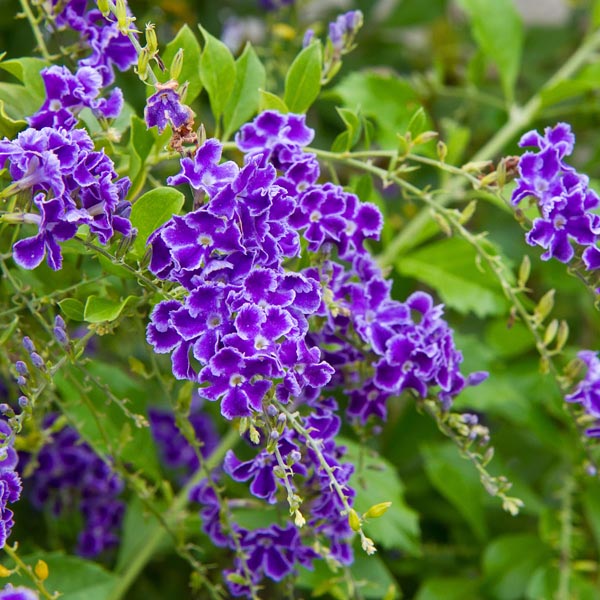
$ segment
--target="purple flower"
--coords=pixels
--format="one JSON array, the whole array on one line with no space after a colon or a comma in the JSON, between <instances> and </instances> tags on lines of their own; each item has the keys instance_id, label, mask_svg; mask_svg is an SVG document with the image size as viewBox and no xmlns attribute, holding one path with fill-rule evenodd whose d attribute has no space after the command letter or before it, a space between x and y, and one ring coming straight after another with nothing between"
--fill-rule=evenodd
<instances>
[{"instance_id":1,"label":"purple flower","mask_svg":"<svg viewBox=\"0 0 600 600\"><path fill-rule=\"evenodd\" d=\"M115 79L114 68L124 71L137 62L137 53L130 39L120 32L116 21L103 17L100 11L94 8L89 10L87 0L68 0L64 2L53 0L52 3L55 10L55 24L61 29L77 32L77 43L79 47L79 54L87 54L77 63L81 67L89 67L101 74L103 87L110 85Z\"/></svg>"},{"instance_id":2,"label":"purple flower","mask_svg":"<svg viewBox=\"0 0 600 600\"><path fill-rule=\"evenodd\" d=\"M528 151L519 160L519 178L512 196L512 203L516 205L526 197L534 197L537 201L541 217L534 220L532 228L527 234L526 240L529 245L539 245L547 251L541 255L542 260L556 259L567 264L575 255L574 242L584 249L582 255L587 270L600 268L600 252L596 245L600 231L600 217L592 211L600 205L600 199L596 193L588 188L589 180L586 176L578 173L563 160L572 152L575 138L568 124L560 123L553 128L546 128L543 136L535 131L528 132L520 140L519 145L538 148L538 152Z\"/></svg>"},{"instance_id":3,"label":"purple flower","mask_svg":"<svg viewBox=\"0 0 600 600\"><path fill-rule=\"evenodd\" d=\"M21 586L15 587L9 583L0 591L0 600L39 600L39 596L37 592L28 588Z\"/></svg>"},{"instance_id":4,"label":"purple flower","mask_svg":"<svg viewBox=\"0 0 600 600\"><path fill-rule=\"evenodd\" d=\"M584 378L578 384L573 392L565 397L566 402L577 402L581 403L587 413L596 418L600 419L600 360L598 359L597 352L585 350L579 352L577 356L584 363L587 368Z\"/></svg>"},{"instance_id":5,"label":"purple flower","mask_svg":"<svg viewBox=\"0 0 600 600\"><path fill-rule=\"evenodd\" d=\"M71 511L83 514L84 528L79 534L77 550L80 555L91 558L118 544L118 534L124 513L125 504L117 498L123 489L122 481L103 460L98 457L87 443L83 442L76 431L70 427L65 427L58 432L53 434L51 440L43 446L37 457L37 467L28 482L27 488L31 502L37 509L48 508L56 515ZM46 416L45 426L49 427L55 421L57 414Z\"/></svg>"},{"instance_id":6,"label":"purple flower","mask_svg":"<svg viewBox=\"0 0 600 600\"><path fill-rule=\"evenodd\" d=\"M193 122L193 113L190 108L182 104L178 93L173 87L173 82L169 82L168 84L156 84L157 92L148 98L144 112L144 117L148 128L155 126L161 134L169 123L174 129L178 129Z\"/></svg>"},{"instance_id":7,"label":"purple flower","mask_svg":"<svg viewBox=\"0 0 600 600\"><path fill-rule=\"evenodd\" d=\"M14 441L14 433L8 423L4 420L0 420L0 548L4 547L14 525L13 512L9 509L7 505L18 501L21 495L22 487L21 479L15 471L18 461L18 456L13 447Z\"/></svg>"},{"instance_id":8,"label":"purple flower","mask_svg":"<svg viewBox=\"0 0 600 600\"><path fill-rule=\"evenodd\" d=\"M77 115L84 108L88 106L97 117L114 118L118 116L123 106L123 99L121 89L115 89L108 98L98 98L102 87L102 77L96 69L89 67L80 67L74 75L64 66L52 66L41 71L42 76L46 90L46 98L43 105L33 116L28 119L30 126L36 129L47 127L71 129L77 124Z\"/></svg>"},{"instance_id":9,"label":"purple flower","mask_svg":"<svg viewBox=\"0 0 600 600\"><path fill-rule=\"evenodd\" d=\"M222 146L218 140L212 138L207 140L196 152L193 159L185 157L181 161L182 172L167 179L169 185L189 184L195 190L201 190L211 197L235 178L239 171L237 165L231 161L219 165L222 152Z\"/></svg>"},{"instance_id":10,"label":"purple flower","mask_svg":"<svg viewBox=\"0 0 600 600\"><path fill-rule=\"evenodd\" d=\"M81 129L68 130L45 127L40 130L29 128L12 141L4 139L0 143L0 165L9 160L14 191L29 189L34 195L33 204L41 213L10 213L4 216L4 221L16 223L30 223L39 226L37 235L21 240L14 245L14 256L18 264L29 270L38 266L47 254L49 266L55 270L61 269L62 257L59 243L74 238L80 225L86 225L102 244L106 244L117 231L126 236L132 233L131 223L125 216L129 203L124 199L130 184L127 178L118 179L113 163L104 153L93 151L93 143L86 131Z\"/></svg>"}]
</instances>

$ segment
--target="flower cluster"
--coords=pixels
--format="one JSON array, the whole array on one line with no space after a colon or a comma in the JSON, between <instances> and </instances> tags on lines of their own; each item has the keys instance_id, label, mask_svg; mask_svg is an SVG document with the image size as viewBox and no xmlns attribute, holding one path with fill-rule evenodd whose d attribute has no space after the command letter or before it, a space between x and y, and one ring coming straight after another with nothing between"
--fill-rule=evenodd
<instances>
[{"instance_id":1,"label":"flower cluster","mask_svg":"<svg viewBox=\"0 0 600 600\"><path fill-rule=\"evenodd\" d=\"M536 131L527 132L519 142L519 146L537 148L537 151L526 151L519 161L519 178L512 196L512 203L516 205L526 197L534 197L537 201L541 216L533 221L532 229L527 233L526 240L531 246L538 245L547 250L541 255L542 260L556 259L564 263L570 262L575 255L573 241L583 249L581 257L587 270L597 269L600 265L600 251L596 245L600 235L600 217L592 211L600 205L600 197L588 187L590 179L566 163L565 158L572 153L575 139L569 124L559 123L553 128L546 128L542 136Z\"/></svg>"},{"instance_id":2,"label":"flower cluster","mask_svg":"<svg viewBox=\"0 0 600 600\"><path fill-rule=\"evenodd\" d=\"M381 211L335 184L318 182L320 171L315 155L304 150L315 134L304 123L304 116L266 111L238 131L235 144L246 154L243 166L221 161L222 146L217 140L209 139L191 156L181 159L181 171L167 181L171 185L187 184L193 189L196 209L182 216L174 216L149 237L152 255L149 269L158 277L179 284L186 292L182 299L163 300L153 309L146 337L157 353L170 353L175 377L200 383L199 395L219 403L224 418L244 417L250 425L250 440L259 446L250 460L240 460L233 451L227 453L222 470L236 482L248 482L250 494L272 505L286 499L297 526L309 525L300 533L293 528L276 525L250 531L228 522L214 487L206 480L192 494L202 506L203 529L215 544L236 550L235 577L228 579L232 595L246 595L265 576L279 581L299 565L308 566L318 554L348 565L352 559L351 539L354 534L347 517L355 495L348 483L354 467L341 461L345 450L334 441L340 429L339 405L323 392L340 387L350 396L349 415L364 423L371 414L385 418L387 398L409 388L422 397L435 392L445 407L468 384L479 383L486 375L480 372L466 378L460 372L461 355L454 345L452 331L442 317L442 309L425 293L415 293L404 303L392 299L388 282L365 247L365 240L377 240L382 226ZM360 531L364 550L373 552L372 542ZM299 270L296 265L301 258L306 267Z\"/></svg>"},{"instance_id":3,"label":"flower cluster","mask_svg":"<svg viewBox=\"0 0 600 600\"><path fill-rule=\"evenodd\" d=\"M77 552L82 556L92 558L117 544L125 506L118 498L123 488L123 482L107 463L103 461L72 427L67 426L52 435L51 439L41 449L36 458L36 467L27 486L29 497L33 505L39 509L48 509L56 516L68 512L81 513L85 526L78 536ZM45 427L51 427L56 419L57 415L49 415L45 422ZM26 459L31 460L30 455L25 455Z\"/></svg>"},{"instance_id":4,"label":"flower cluster","mask_svg":"<svg viewBox=\"0 0 600 600\"><path fill-rule=\"evenodd\" d=\"M87 225L91 233L96 235L102 244L106 244L117 231L126 237L132 233L131 225L128 219L130 203L124 199L130 185L129 178L118 178L112 160L103 152L96 151L91 139L84 129L67 130L60 128L45 127L39 130L30 128L20 133L15 140L3 139L0 143L0 166L9 163L9 172L14 183L4 191L4 196L27 190L33 198L30 210L35 207L36 212L5 213L2 218L6 222L32 224L38 228L37 235L16 242L13 248L14 258L17 263L27 269L33 269L39 265L47 254L50 267L57 271L62 265L62 256L59 242L67 241L75 236L80 225Z\"/></svg>"},{"instance_id":5,"label":"flower cluster","mask_svg":"<svg viewBox=\"0 0 600 600\"><path fill-rule=\"evenodd\" d=\"M101 77L103 87L110 85L115 80L115 67L121 71L125 71L137 62L137 53L130 39L119 31L118 22L104 17L98 8L88 9L87 0L52 0L50 16L59 30L65 30L77 32L78 36L77 44L80 49L79 53L86 53L86 56L78 61L78 67L89 67L96 71Z\"/></svg>"},{"instance_id":6,"label":"flower cluster","mask_svg":"<svg viewBox=\"0 0 600 600\"><path fill-rule=\"evenodd\" d=\"M14 525L13 516L13 512L9 509L7 505L16 502L20 497L22 489L21 479L15 470L18 463L18 457L17 453L13 447L14 439L14 434L9 424L4 420L0 420L0 548L4 547Z\"/></svg>"},{"instance_id":7,"label":"flower cluster","mask_svg":"<svg viewBox=\"0 0 600 600\"><path fill-rule=\"evenodd\" d=\"M588 350L583 350L578 353L578 357L586 367L586 372L584 377L578 384L573 392L565 397L566 402L577 402L582 405L586 413L595 418L600 420L600 360L596 352ZM600 437L600 427L596 426L588 430L587 435L595 437Z\"/></svg>"},{"instance_id":8,"label":"flower cluster","mask_svg":"<svg viewBox=\"0 0 600 600\"><path fill-rule=\"evenodd\" d=\"M123 97L120 88L115 88L108 98L99 98L103 83L100 73L94 68L85 66L80 67L74 75L65 66L51 66L41 71L46 93L46 98L41 108L32 116L28 118L29 126L35 129L41 129L47 127L73 129L77 123L77 115L84 108L90 108L95 116L108 119L117 117L121 111L123 104Z\"/></svg>"},{"instance_id":9,"label":"flower cluster","mask_svg":"<svg viewBox=\"0 0 600 600\"><path fill-rule=\"evenodd\" d=\"M302 419L301 434L290 428L283 427L282 434L273 435L278 429L271 428L269 438L272 442L251 460L240 461L232 451L227 452L223 466L224 472L237 482L251 482L249 488L251 494L272 504L279 501L280 492L285 491L297 526L308 525L300 530L290 524L284 527L274 524L270 526L249 530L232 523L229 530L223 527L222 508L213 486L206 479L191 491L191 500L202 504L201 516L203 530L216 545L238 551L233 569L228 575L235 574L235 578L227 577L230 592L235 596L247 596L251 585L257 585L265 576L278 582L301 566L311 568L314 559L326 556L331 560L347 565L352 562L351 538L353 534L345 514L346 507L340 495L340 489L347 504L351 504L355 492L347 485L354 468L351 464L340 462L345 450L333 441L339 430L340 420L335 414L338 405L330 399L313 404L314 414ZM272 404L267 412L270 417L266 430L285 420ZM298 489L294 480L295 475L302 479L302 488ZM331 472L335 473L336 490L331 485ZM307 434L315 446L307 445ZM245 583L240 582L249 575L251 579ZM306 522L301 513L310 515Z\"/></svg>"}]
</instances>

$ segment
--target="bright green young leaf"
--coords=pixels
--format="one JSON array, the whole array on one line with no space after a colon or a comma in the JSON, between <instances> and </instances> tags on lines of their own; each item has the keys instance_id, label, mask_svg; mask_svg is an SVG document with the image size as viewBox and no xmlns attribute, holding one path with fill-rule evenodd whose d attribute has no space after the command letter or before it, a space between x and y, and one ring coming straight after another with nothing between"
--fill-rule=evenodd
<instances>
[{"instance_id":1,"label":"bright green young leaf","mask_svg":"<svg viewBox=\"0 0 600 600\"><path fill-rule=\"evenodd\" d=\"M430 244L407 255L400 257L396 266L401 274L411 276L433 287L448 306L462 313L472 312L480 317L506 314L507 302L495 277L487 271L482 272L477 268L475 251L464 239L452 238Z\"/></svg>"},{"instance_id":2,"label":"bright green young leaf","mask_svg":"<svg viewBox=\"0 0 600 600\"><path fill-rule=\"evenodd\" d=\"M42 101L45 96L45 87L40 73L42 69L50 65L44 60L33 57L24 57L17 59L13 59L0 62L0 68L1 68L14 76Z\"/></svg>"},{"instance_id":3,"label":"bright green young leaf","mask_svg":"<svg viewBox=\"0 0 600 600\"><path fill-rule=\"evenodd\" d=\"M437 490L452 504L469 524L473 532L480 541L487 537L487 527L483 503L486 495L480 482L477 472L471 463L461 457L457 449L452 442L447 443L422 445L420 450L424 460L425 470L428 477Z\"/></svg>"},{"instance_id":4,"label":"bright green young leaf","mask_svg":"<svg viewBox=\"0 0 600 600\"><path fill-rule=\"evenodd\" d=\"M127 305L132 303L136 300L136 296L129 296L126 298L118 301L107 298L92 295L87 298L83 316L85 321L91 323L111 322L117 319L123 311Z\"/></svg>"},{"instance_id":5,"label":"bright green young leaf","mask_svg":"<svg viewBox=\"0 0 600 600\"><path fill-rule=\"evenodd\" d=\"M83 303L78 300L74 298L66 298L58 303L63 314L68 318L72 320L80 321L84 321L84 307Z\"/></svg>"},{"instance_id":6,"label":"bright green young leaf","mask_svg":"<svg viewBox=\"0 0 600 600\"><path fill-rule=\"evenodd\" d=\"M7 115L4 100L0 99L0 136L7 137L11 139L15 137L17 133L27 127L27 122L22 119L14 119ZM2 94L2 90L3 84L0 84L0 97Z\"/></svg>"},{"instance_id":7,"label":"bright green young leaf","mask_svg":"<svg viewBox=\"0 0 600 600\"><path fill-rule=\"evenodd\" d=\"M283 115L291 111L289 109L283 100L274 94L270 92L261 89L259 91L260 95L259 102L259 111L261 112L267 110L275 110L281 112Z\"/></svg>"},{"instance_id":8,"label":"bright green young leaf","mask_svg":"<svg viewBox=\"0 0 600 600\"><path fill-rule=\"evenodd\" d=\"M347 457L354 465L362 465L361 470L357 469L351 478L350 485L356 492L354 507L361 515L372 506L381 502L393 502L385 514L378 518L371 519L365 527L366 534L373 539L375 543L387 548L398 548L412 555L420 555L419 541L420 535L417 513L407 505L404 499L404 487L393 465L380 456L374 456L372 452L364 449L354 442L345 438L339 442L347 448Z\"/></svg>"},{"instance_id":9,"label":"bright green young leaf","mask_svg":"<svg viewBox=\"0 0 600 600\"><path fill-rule=\"evenodd\" d=\"M515 85L519 71L524 37L521 19L514 5L512 0L458 0L459 4L467 14L470 19L473 35L477 43L489 60L495 63L499 71L504 94L510 103L513 99Z\"/></svg>"},{"instance_id":10,"label":"bright green young leaf","mask_svg":"<svg viewBox=\"0 0 600 600\"><path fill-rule=\"evenodd\" d=\"M298 113L305 113L315 100L320 92L321 86L322 52L320 43L314 42L300 52L291 65L285 79L284 101L291 112Z\"/></svg>"},{"instance_id":11,"label":"bright green young leaf","mask_svg":"<svg viewBox=\"0 0 600 600\"><path fill-rule=\"evenodd\" d=\"M201 80L209 96L210 103L214 118L218 121L225 109L236 80L236 64L229 48L219 40L211 35L203 28L199 26L204 38L205 43L200 60L200 74Z\"/></svg>"},{"instance_id":12,"label":"bright green young leaf","mask_svg":"<svg viewBox=\"0 0 600 600\"><path fill-rule=\"evenodd\" d=\"M181 210L185 199L183 194L174 188L162 187L150 191L139 198L133 205L131 213L131 223L137 230L137 236L133 244L131 252L138 258L142 257L146 250L146 242L151 233L168 220L173 214L177 214Z\"/></svg>"},{"instance_id":13,"label":"bright green young leaf","mask_svg":"<svg viewBox=\"0 0 600 600\"><path fill-rule=\"evenodd\" d=\"M243 52L236 62L236 77L234 87L225 109L223 118L224 122L225 138L229 137L243 124L256 114L259 107L260 97L260 90L264 87L266 79L266 70L249 42L245 47Z\"/></svg>"},{"instance_id":14,"label":"bright green young leaf","mask_svg":"<svg viewBox=\"0 0 600 600\"><path fill-rule=\"evenodd\" d=\"M51 591L59 591L61 600L106 600L118 580L116 576L95 562L88 561L78 557L57 552L51 553L39 553L22 556L22 560L28 565L34 567L40 558L48 564L49 575L45 583L47 589ZM9 582L16 586L28 585L22 575L16 574L2 581L2 585Z\"/></svg>"},{"instance_id":15,"label":"bright green young leaf","mask_svg":"<svg viewBox=\"0 0 600 600\"><path fill-rule=\"evenodd\" d=\"M188 82L187 92L185 98L185 103L189 105L197 98L202 89L202 85L199 68L201 52L199 41L186 23L178 32L174 39L168 43L161 57L167 69L165 74L168 78L168 70L174 57L181 47L183 50L183 66L180 75L178 79L180 84Z\"/></svg>"},{"instance_id":16,"label":"bright green young leaf","mask_svg":"<svg viewBox=\"0 0 600 600\"><path fill-rule=\"evenodd\" d=\"M382 147L392 149L397 148L397 133L405 133L411 118L420 107L419 97L409 82L395 75L370 72L354 72L345 77L332 91L342 105L355 111L360 105L361 113L373 121L376 127L375 138ZM427 116L425 129L432 129L433 125Z\"/></svg>"},{"instance_id":17,"label":"bright green young leaf","mask_svg":"<svg viewBox=\"0 0 600 600\"><path fill-rule=\"evenodd\" d=\"M337 112L344 123L346 127L346 130L337 136L332 145L331 150L334 152L342 152L349 151L358 141L360 137L362 129L361 119L355 111L345 108L336 107Z\"/></svg>"}]
</instances>

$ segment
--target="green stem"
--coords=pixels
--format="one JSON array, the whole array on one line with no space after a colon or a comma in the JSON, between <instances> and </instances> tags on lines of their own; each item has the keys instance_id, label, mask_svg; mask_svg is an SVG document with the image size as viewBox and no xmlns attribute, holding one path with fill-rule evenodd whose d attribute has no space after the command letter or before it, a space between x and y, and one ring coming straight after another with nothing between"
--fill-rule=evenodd
<instances>
[{"instance_id":1,"label":"green stem","mask_svg":"<svg viewBox=\"0 0 600 600\"><path fill-rule=\"evenodd\" d=\"M600 45L600 29L590 35L566 62L555 73L525 105L521 107L514 105L509 112L509 119L485 145L478 150L468 162L475 162L494 158L515 136L532 122L542 105L542 93L559 82L567 79L583 66ZM387 246L378 258L382 265L392 265L402 252L414 246L416 240L421 240L424 228L430 221L430 216L427 211L421 211ZM450 185L446 195L438 197L438 203L443 206L451 202L464 186L464 182L454 182Z\"/></svg>"},{"instance_id":2,"label":"green stem","mask_svg":"<svg viewBox=\"0 0 600 600\"><path fill-rule=\"evenodd\" d=\"M13 546L5 545L3 549L6 554L11 558L18 567L19 571L26 574L36 586L42 596L48 600L56 600L58 593L51 594L46 588L43 581L36 575L34 570L31 566L26 564L17 554L17 542Z\"/></svg>"},{"instance_id":3,"label":"green stem","mask_svg":"<svg viewBox=\"0 0 600 600\"><path fill-rule=\"evenodd\" d=\"M181 512L188 502L189 493L206 475L206 471L211 471L221 462L226 452L233 447L240 438L237 430L231 429L223 439L217 448L206 461L204 466L198 469L192 477L177 495L165 516L165 521L169 526L178 521ZM146 543L121 575L117 584L109 596L107 600L119 600L125 597L125 594L153 556L157 548L161 545L167 534L160 523L156 523L152 530L147 536Z\"/></svg>"},{"instance_id":4,"label":"green stem","mask_svg":"<svg viewBox=\"0 0 600 600\"><path fill-rule=\"evenodd\" d=\"M52 59L44 40L38 25L39 21L33 14L27 0L19 0L22 8L30 24L39 49L44 59L50 62Z\"/></svg>"},{"instance_id":5,"label":"green stem","mask_svg":"<svg viewBox=\"0 0 600 600\"><path fill-rule=\"evenodd\" d=\"M559 575L559 581L558 590L556 596L556 600L569 600L571 597L569 592L571 575L571 551L573 531L573 496L575 485L573 477L567 474L562 493L562 498L560 516L561 529L560 540Z\"/></svg>"}]
</instances>

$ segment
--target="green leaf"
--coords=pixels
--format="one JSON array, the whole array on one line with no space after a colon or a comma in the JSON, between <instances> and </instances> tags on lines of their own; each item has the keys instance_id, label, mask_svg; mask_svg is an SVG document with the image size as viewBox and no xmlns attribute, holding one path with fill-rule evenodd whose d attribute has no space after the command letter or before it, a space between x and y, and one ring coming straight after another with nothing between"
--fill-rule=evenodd
<instances>
[{"instance_id":1,"label":"green leaf","mask_svg":"<svg viewBox=\"0 0 600 600\"><path fill-rule=\"evenodd\" d=\"M380 456L375 455L372 451L363 448L351 440L344 438L339 442L347 448L346 458L356 465L362 466L354 472L350 481L351 487L356 490L354 507L360 515L365 512L373 505L382 502L392 502L391 506L383 516L369 520L365 527L366 534L373 539L376 544L388 548L398 548L412 555L420 555L419 539L420 535L417 513L407 505L404 499L404 487L393 465Z\"/></svg>"},{"instance_id":2,"label":"green leaf","mask_svg":"<svg viewBox=\"0 0 600 600\"><path fill-rule=\"evenodd\" d=\"M20 123L24 120L24 117L32 115L38 111L43 102L43 97L38 96L25 86L19 84L0 82L0 100L3 104L3 111L7 118L7 122L5 126L20 127Z\"/></svg>"},{"instance_id":3,"label":"green leaf","mask_svg":"<svg viewBox=\"0 0 600 600\"><path fill-rule=\"evenodd\" d=\"M133 199L138 194L143 185L146 175L145 163L151 151L155 141L152 131L149 131L144 120L135 115L131 116L130 128L129 153L130 158L128 174L132 182L131 190L129 190L128 197Z\"/></svg>"},{"instance_id":4,"label":"green leaf","mask_svg":"<svg viewBox=\"0 0 600 600\"><path fill-rule=\"evenodd\" d=\"M205 45L200 60L200 74L201 80L208 94L212 111L216 121L220 118L224 111L235 83L236 77L236 64L229 48L219 40L208 33L203 27L199 26L205 41Z\"/></svg>"},{"instance_id":5,"label":"green leaf","mask_svg":"<svg viewBox=\"0 0 600 600\"><path fill-rule=\"evenodd\" d=\"M340 152L349 151L359 140L362 128L360 117L356 112L349 109L336 107L336 109L340 117L343 121L346 127L346 131L342 132L333 142L331 150L334 152Z\"/></svg>"},{"instance_id":6,"label":"green leaf","mask_svg":"<svg viewBox=\"0 0 600 600\"><path fill-rule=\"evenodd\" d=\"M483 568L486 579L486 586L490 591L492 597L501 600L517 600L523 598L523 592L537 569L552 558L552 553L537 535L527 534L510 534L495 539L485 550L483 558Z\"/></svg>"},{"instance_id":7,"label":"green leaf","mask_svg":"<svg viewBox=\"0 0 600 600\"><path fill-rule=\"evenodd\" d=\"M259 91L260 95L259 104L259 111L261 112L267 110L274 110L278 111L283 114L290 112L287 106L283 100L274 94L270 92L261 89Z\"/></svg>"},{"instance_id":8,"label":"green leaf","mask_svg":"<svg viewBox=\"0 0 600 600\"><path fill-rule=\"evenodd\" d=\"M136 556L143 548L149 535L154 531L158 523L157 517L145 510L139 499L135 495L127 505L123 522L120 545L115 570L120 573L126 570L129 565ZM172 547L172 538L169 536L163 536L163 545L158 550L165 550Z\"/></svg>"},{"instance_id":9,"label":"green leaf","mask_svg":"<svg viewBox=\"0 0 600 600\"><path fill-rule=\"evenodd\" d=\"M183 194L174 188L162 187L150 191L140 197L133 205L131 213L131 223L137 230L137 236L132 246L131 253L138 258L142 257L146 250L146 243L149 236L153 232L170 218L173 214L177 214L183 206L185 198Z\"/></svg>"},{"instance_id":10,"label":"green leaf","mask_svg":"<svg viewBox=\"0 0 600 600\"><path fill-rule=\"evenodd\" d=\"M425 470L429 479L442 495L453 505L469 524L475 535L482 541L487 535L487 528L483 503L486 496L475 469L469 462L461 457L457 448L451 442L439 444L422 445L420 450L425 463Z\"/></svg>"},{"instance_id":11,"label":"green leaf","mask_svg":"<svg viewBox=\"0 0 600 600\"><path fill-rule=\"evenodd\" d=\"M264 87L266 80L266 71L251 45L247 43L243 52L236 62L236 77L234 87L224 112L224 137L228 138L243 124L247 122L258 111L260 100L260 90Z\"/></svg>"},{"instance_id":12,"label":"green leaf","mask_svg":"<svg viewBox=\"0 0 600 600\"><path fill-rule=\"evenodd\" d=\"M21 57L23 58L8 60L0 62L0 68L1 68L14 76L42 101L45 96L45 87L40 73L42 69L49 66L48 61L33 57Z\"/></svg>"},{"instance_id":13,"label":"green leaf","mask_svg":"<svg viewBox=\"0 0 600 600\"><path fill-rule=\"evenodd\" d=\"M478 600L482 597L479 584L477 580L458 577L443 577L428 579L419 590L414 600Z\"/></svg>"},{"instance_id":14,"label":"green leaf","mask_svg":"<svg viewBox=\"0 0 600 600\"><path fill-rule=\"evenodd\" d=\"M383 148L390 149L397 149L397 133L405 133L411 118L421 106L419 97L409 82L396 75L370 72L354 72L342 80L334 89L332 93L343 106L355 110L360 106L361 114L372 120L376 127L376 139ZM432 129L433 125L429 117L427 117L425 129Z\"/></svg>"},{"instance_id":15,"label":"green leaf","mask_svg":"<svg viewBox=\"0 0 600 600\"><path fill-rule=\"evenodd\" d=\"M165 79L168 77L168 69L175 55L181 47L183 50L183 64L179 80L181 84L188 82L187 92L184 100L187 105L191 104L198 96L202 89L202 85L199 68L201 53L200 43L188 25L184 24L179 30L175 38L167 44L165 49L161 56L162 59L167 68Z\"/></svg>"},{"instance_id":16,"label":"green leaf","mask_svg":"<svg viewBox=\"0 0 600 600\"><path fill-rule=\"evenodd\" d=\"M14 119L7 115L4 100L0 100L0 136L7 137L10 139L14 138L17 134L19 132L27 127L27 122L22 119ZM0 95L1 93L1 86L0 84Z\"/></svg>"},{"instance_id":17,"label":"green leaf","mask_svg":"<svg viewBox=\"0 0 600 600\"><path fill-rule=\"evenodd\" d=\"M128 304L134 303L137 299L135 296L129 296L122 300L113 300L108 298L92 295L88 297L85 305L83 318L86 322L93 323L110 322L116 320Z\"/></svg>"},{"instance_id":18,"label":"green leaf","mask_svg":"<svg viewBox=\"0 0 600 600\"><path fill-rule=\"evenodd\" d=\"M70 556L59 552L52 553L39 553L21 556L22 560L30 566L34 567L38 560L43 560L47 563L49 570L49 576L45 582L46 588L52 592L59 591L61 600L106 600L117 581L117 577L96 563L74 556ZM15 574L3 581L3 585L9 582L16 586L24 585L23 575Z\"/></svg>"},{"instance_id":19,"label":"green leaf","mask_svg":"<svg viewBox=\"0 0 600 600\"><path fill-rule=\"evenodd\" d=\"M83 303L78 300L74 298L66 298L58 303L63 314L70 319L78 321L84 321L84 307Z\"/></svg>"},{"instance_id":20,"label":"green leaf","mask_svg":"<svg viewBox=\"0 0 600 600\"><path fill-rule=\"evenodd\" d=\"M314 42L300 52L293 62L286 76L285 83L284 99L285 103L291 112L298 113L305 113L317 97L321 88L322 51L320 43Z\"/></svg>"},{"instance_id":21,"label":"green leaf","mask_svg":"<svg viewBox=\"0 0 600 600\"><path fill-rule=\"evenodd\" d=\"M509 102L513 101L515 83L519 72L524 36L522 22L512 0L457 0L459 4L467 14L471 22L472 32L477 43L488 59L495 63L499 71L504 94Z\"/></svg>"},{"instance_id":22,"label":"green leaf","mask_svg":"<svg viewBox=\"0 0 600 600\"><path fill-rule=\"evenodd\" d=\"M496 279L487 269L483 273L477 268L475 251L470 244L460 238L450 238L429 245L402 257L397 262L396 266L400 274L411 276L433 287L448 306L462 313L472 312L480 317L505 314L507 309L507 302Z\"/></svg>"}]
</instances>

